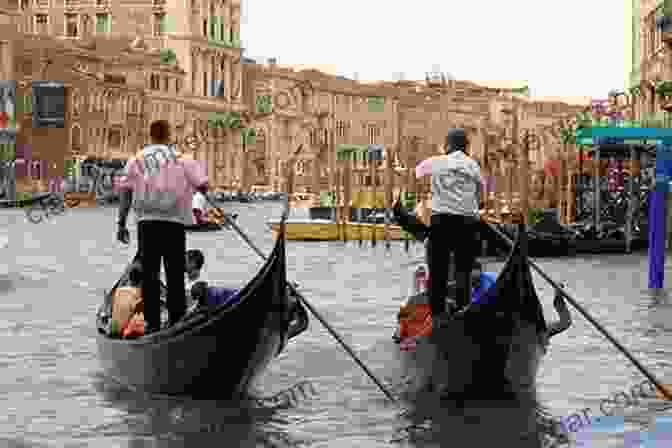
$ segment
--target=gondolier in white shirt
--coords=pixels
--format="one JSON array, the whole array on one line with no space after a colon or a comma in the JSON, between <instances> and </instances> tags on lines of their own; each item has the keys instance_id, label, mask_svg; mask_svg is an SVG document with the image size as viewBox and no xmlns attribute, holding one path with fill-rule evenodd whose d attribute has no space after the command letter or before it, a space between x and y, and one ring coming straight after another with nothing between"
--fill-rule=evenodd
<instances>
[{"instance_id":1,"label":"gondolier in white shirt","mask_svg":"<svg viewBox=\"0 0 672 448\"><path fill-rule=\"evenodd\" d=\"M430 272L430 299L432 318L437 324L441 324L445 315L447 288L448 264L450 260L450 253L454 254L456 290L455 300L459 308L469 304L471 295L471 272L477 252L478 218L479 207L481 200L482 176L478 162L468 156L469 140L465 131L458 128L449 130L445 142L445 155L431 157L421 162L416 168L416 178L431 175L431 223L429 241L431 247L429 268Z\"/></svg>"},{"instance_id":2,"label":"gondolier in white shirt","mask_svg":"<svg viewBox=\"0 0 672 448\"><path fill-rule=\"evenodd\" d=\"M151 144L145 146L134 156L129 159L117 185L120 191L120 201L117 240L128 245L130 237L126 221L132 205L137 217L138 248L143 269L142 294L144 301L144 313L147 326L146 334L161 329L160 290L160 267L163 258L167 282L167 301L170 325L177 323L186 314L185 278L186 226L192 221L191 207L193 194L196 190L206 193L209 188L208 176L204 166L201 162L184 158L171 143L171 126L166 120L158 120L150 125Z\"/></svg>"}]
</instances>

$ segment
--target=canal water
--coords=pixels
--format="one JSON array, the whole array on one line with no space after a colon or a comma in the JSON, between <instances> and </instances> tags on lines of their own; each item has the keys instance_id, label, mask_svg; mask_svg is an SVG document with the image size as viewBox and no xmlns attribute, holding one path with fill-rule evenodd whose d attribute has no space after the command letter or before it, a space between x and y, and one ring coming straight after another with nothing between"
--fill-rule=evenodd
<instances>
[{"instance_id":1,"label":"canal water","mask_svg":"<svg viewBox=\"0 0 672 448\"><path fill-rule=\"evenodd\" d=\"M423 447L564 446L621 447L633 431L646 430L657 416L670 414L662 400L644 398L638 405L612 411L624 418L625 425L605 428L593 423L565 440L552 423L589 407L592 416L599 416L601 400L628 389L645 378L576 312L572 328L554 339L539 374L537 398L528 402L483 401L460 408L427 397L404 395L403 410L391 404L314 318L308 331L292 342L256 386L255 396L267 399L241 404L146 396L123 389L102 376L95 345L94 314L106 289L111 287L135 251L135 243L126 248L115 241L115 208L73 210L37 225L28 223L20 210L3 210L0 214L0 236L9 242L0 246L0 441L2 446L198 447ZM288 277L300 283L300 290L353 347L370 368L396 391L401 392L392 334L399 305L411 285L411 266L423 256L419 244L406 253L402 244L394 241L388 253L383 245L288 242ZM551 277L566 283L569 291L652 371L672 385L672 306L668 300L653 299L646 294L646 254L538 261ZM188 245L205 251L205 279L229 286L243 285L262 264L256 255L233 231L190 235ZM274 243L264 221L280 215L280 203L226 204L228 210L239 214L239 224L266 253ZM548 319L555 318L552 306L552 289L535 277ZM307 393L292 400L269 400L303 382L310 384ZM498 270L502 265L493 261L485 269Z\"/></svg>"}]
</instances>

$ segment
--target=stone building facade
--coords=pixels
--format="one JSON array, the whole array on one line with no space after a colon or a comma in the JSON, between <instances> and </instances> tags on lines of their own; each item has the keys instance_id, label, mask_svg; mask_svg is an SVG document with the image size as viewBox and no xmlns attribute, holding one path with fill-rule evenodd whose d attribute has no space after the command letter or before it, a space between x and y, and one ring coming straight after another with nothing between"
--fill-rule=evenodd
<instances>
[{"instance_id":1,"label":"stone building facade","mask_svg":"<svg viewBox=\"0 0 672 448\"><path fill-rule=\"evenodd\" d=\"M528 130L536 135L530 156L532 170L542 171L548 158L560 157L562 150L558 133L559 126L586 107L559 102L541 102L515 96L512 91L489 88L465 81L451 81L436 83L432 81L363 83L313 70L298 70L273 64L250 64L244 66L246 106L252 110L258 138L255 149L258 162L256 183L268 182L276 188L287 188L284 182L288 168L294 171L294 188L321 192L335 181L329 177L330 168L337 166L333 147L330 151L327 140L330 129L334 135L334 146L380 144L392 155L396 170L402 178L394 182L402 182L408 167L440 150L448 127L464 127L470 132L473 153L492 174L517 179L504 171L518 161L519 143L512 136ZM368 187L371 183L367 161L356 161L352 181L356 187ZM378 186L383 184L384 175L380 166ZM410 142L413 137L419 140L415 147ZM291 167L283 166L290 161Z\"/></svg>"},{"instance_id":2,"label":"stone building facade","mask_svg":"<svg viewBox=\"0 0 672 448\"><path fill-rule=\"evenodd\" d=\"M16 41L40 42L42 54L26 44L12 56L18 69L13 76L25 85L33 80L46 79L66 82L69 86L68 144L64 145L69 156L108 158L126 158L146 142L148 124L155 119L167 119L173 124L176 141L206 163L212 183L218 187L240 187L245 180L242 168L241 132L246 116L242 101L242 70L240 40L240 3L232 0L179 2L172 0L142 0L131 7L119 0L4 0L14 16L18 37ZM53 64L45 73L31 73L30 63L44 57L47 47ZM34 133L24 129L24 139L34 139ZM83 80L89 80L84 88L77 87ZM218 129L211 125L217 120L221 121Z\"/></svg>"},{"instance_id":3,"label":"stone building facade","mask_svg":"<svg viewBox=\"0 0 672 448\"><path fill-rule=\"evenodd\" d=\"M126 158L147 141L147 125L162 117L174 124L175 138L186 149L193 148L193 156L205 162L214 187L246 190L256 184L268 185L277 190L284 189L288 171L294 172L296 186L320 192L332 185L338 145L382 145L393 155L398 172L404 172L413 161L439 150L447 127L460 126L470 129L475 153L492 170L512 155L514 114L519 129L529 128L540 134L540 149L532 155L532 162L539 168L558 151L554 129L559 121L575 114L576 106L560 103L536 102L514 97L511 92L489 88L465 81L364 83L312 70L299 71L273 64L260 64L244 59L240 45L240 0L137 0L132 8L119 0L3 0L13 17L12 22L19 33L13 53L0 46L0 56L14 60L15 78L25 85L35 79L63 80L69 87L67 142L56 148L49 146L51 160L68 157ZM370 182L366 160L355 163L353 175L357 185L367 186ZM36 147L39 139L25 127L23 138ZM256 136L253 141L242 140L243 133L252 130ZM412 136L420 138L417 148L407 143ZM42 64L50 51L51 65ZM329 135L333 134L333 146L329 146Z\"/></svg>"},{"instance_id":4,"label":"stone building facade","mask_svg":"<svg viewBox=\"0 0 672 448\"><path fill-rule=\"evenodd\" d=\"M663 2L659 0L637 0L633 2L632 15L633 32L632 39L632 65L629 90L621 99L631 118L644 122L646 126L654 127L663 126L668 127L672 125L665 111L670 109L669 94L661 95L656 88L657 84L664 81L672 81L672 29L670 25L662 26L661 21L664 17ZM671 16L667 21L672 23Z\"/></svg>"}]
</instances>

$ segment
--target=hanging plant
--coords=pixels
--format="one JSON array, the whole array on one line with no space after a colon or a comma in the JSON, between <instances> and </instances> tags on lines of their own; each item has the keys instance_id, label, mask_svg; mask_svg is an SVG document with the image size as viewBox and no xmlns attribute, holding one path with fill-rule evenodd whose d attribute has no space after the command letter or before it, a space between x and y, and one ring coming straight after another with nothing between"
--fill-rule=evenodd
<instances>
[{"instance_id":1,"label":"hanging plant","mask_svg":"<svg viewBox=\"0 0 672 448\"><path fill-rule=\"evenodd\" d=\"M268 114L272 113L273 105L271 95L260 95L256 97L256 112L260 114Z\"/></svg>"},{"instance_id":2,"label":"hanging plant","mask_svg":"<svg viewBox=\"0 0 672 448\"><path fill-rule=\"evenodd\" d=\"M563 144L569 144L574 141L575 141L576 137L575 129L571 128L564 127L560 129L560 139Z\"/></svg>"},{"instance_id":3,"label":"hanging plant","mask_svg":"<svg viewBox=\"0 0 672 448\"><path fill-rule=\"evenodd\" d=\"M173 49L167 48L166 49L162 49L159 54L160 56L160 60L162 64L167 64L171 65L176 63L177 62L177 58L176 54Z\"/></svg>"},{"instance_id":4,"label":"hanging plant","mask_svg":"<svg viewBox=\"0 0 672 448\"><path fill-rule=\"evenodd\" d=\"M642 91L640 86L635 86L633 87L632 87L628 90L631 96L635 97L639 97L640 96Z\"/></svg>"},{"instance_id":5,"label":"hanging plant","mask_svg":"<svg viewBox=\"0 0 672 448\"><path fill-rule=\"evenodd\" d=\"M661 81L655 84L655 93L662 98L667 99L672 96L672 81Z\"/></svg>"},{"instance_id":6,"label":"hanging plant","mask_svg":"<svg viewBox=\"0 0 672 448\"><path fill-rule=\"evenodd\" d=\"M655 92L661 99L663 103L662 109L668 111L672 111L672 81L662 81L655 84Z\"/></svg>"},{"instance_id":7,"label":"hanging plant","mask_svg":"<svg viewBox=\"0 0 672 448\"><path fill-rule=\"evenodd\" d=\"M243 143L247 145L251 145L256 143L256 130L253 128L242 128L241 131L241 138Z\"/></svg>"},{"instance_id":8,"label":"hanging plant","mask_svg":"<svg viewBox=\"0 0 672 448\"><path fill-rule=\"evenodd\" d=\"M208 123L209 127L213 128L234 129L238 129L242 127L242 122L240 114L237 112L226 112L222 113L215 113L208 119Z\"/></svg>"},{"instance_id":9,"label":"hanging plant","mask_svg":"<svg viewBox=\"0 0 672 448\"><path fill-rule=\"evenodd\" d=\"M580 128L584 128L591 127L593 122L592 115L590 112L586 111L582 111L582 112L577 113L576 120L576 125L577 129Z\"/></svg>"}]
</instances>

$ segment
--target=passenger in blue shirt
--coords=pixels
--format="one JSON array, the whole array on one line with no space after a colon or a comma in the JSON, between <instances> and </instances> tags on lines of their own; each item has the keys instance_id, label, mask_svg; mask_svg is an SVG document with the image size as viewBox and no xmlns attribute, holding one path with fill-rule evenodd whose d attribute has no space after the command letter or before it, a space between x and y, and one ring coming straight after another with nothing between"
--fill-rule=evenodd
<instances>
[{"instance_id":1,"label":"passenger in blue shirt","mask_svg":"<svg viewBox=\"0 0 672 448\"><path fill-rule=\"evenodd\" d=\"M485 303L481 301L483 296L488 289L495 285L497 277L495 273L491 272L483 272L481 263L475 260L472 270L472 303ZM494 299L492 296L490 300Z\"/></svg>"}]
</instances>

